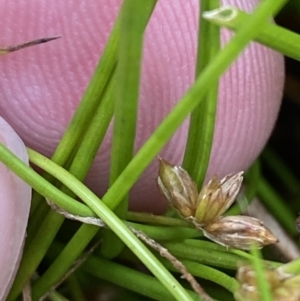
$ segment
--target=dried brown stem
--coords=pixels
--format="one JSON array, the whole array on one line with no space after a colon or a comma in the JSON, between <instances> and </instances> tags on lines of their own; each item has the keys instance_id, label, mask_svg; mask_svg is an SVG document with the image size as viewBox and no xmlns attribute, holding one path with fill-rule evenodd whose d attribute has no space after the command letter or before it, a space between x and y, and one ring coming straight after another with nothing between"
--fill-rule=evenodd
<instances>
[{"instance_id":1,"label":"dried brown stem","mask_svg":"<svg viewBox=\"0 0 300 301\"><path fill-rule=\"evenodd\" d=\"M88 258L99 246L101 242L99 241L94 245L85 253L76 261L74 263L72 266L66 273L56 284L52 286L50 290L39 299L39 301L41 301L46 300L46 299L49 295L50 294L56 290L58 286L59 286L73 273L85 262Z\"/></svg>"},{"instance_id":2,"label":"dried brown stem","mask_svg":"<svg viewBox=\"0 0 300 301\"><path fill-rule=\"evenodd\" d=\"M0 55L8 54L9 53L25 48L37 45L61 38L61 36L53 36L55 37L51 37L41 38L24 43L16 45L9 46L1 48L0 49Z\"/></svg>"},{"instance_id":3,"label":"dried brown stem","mask_svg":"<svg viewBox=\"0 0 300 301\"><path fill-rule=\"evenodd\" d=\"M30 301L32 300L31 295L31 286L29 281L24 288L22 293L23 301Z\"/></svg>"},{"instance_id":4,"label":"dried brown stem","mask_svg":"<svg viewBox=\"0 0 300 301\"><path fill-rule=\"evenodd\" d=\"M196 293L198 293L201 298L205 301L213 301L213 300L205 291L196 280L187 270L185 266L175 257L165 248L142 232L133 228L134 227L128 226L131 231L140 239L152 248L160 253L160 255L170 261L175 268L178 269L183 276L190 284Z\"/></svg>"}]
</instances>

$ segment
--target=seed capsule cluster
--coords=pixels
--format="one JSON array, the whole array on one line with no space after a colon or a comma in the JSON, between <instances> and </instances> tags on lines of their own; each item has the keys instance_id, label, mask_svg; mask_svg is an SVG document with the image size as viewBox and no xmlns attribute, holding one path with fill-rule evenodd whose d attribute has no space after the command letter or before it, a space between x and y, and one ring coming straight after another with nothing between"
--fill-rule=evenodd
<instances>
[{"instance_id":1,"label":"seed capsule cluster","mask_svg":"<svg viewBox=\"0 0 300 301\"><path fill-rule=\"evenodd\" d=\"M234 201L240 189L243 179L243 172L228 175L220 180L215 176L198 192L196 184L182 167L178 166L174 166L161 158L159 158L160 164L158 177L157 179L158 187L169 203L183 218L190 221L199 229L203 231L204 235L215 242L228 247L232 247L246 250L250 249L251 245L261 248L266 245L275 243L279 240L264 226L263 222L258 219L246 216L221 216L227 211Z\"/></svg>"},{"instance_id":2,"label":"seed capsule cluster","mask_svg":"<svg viewBox=\"0 0 300 301\"><path fill-rule=\"evenodd\" d=\"M300 275L291 275L285 278L282 278L279 269L273 269L266 267L264 271L264 276L267 280L272 297L272 300L277 301L300 301ZM235 292L234 296L237 301L261 301L262 299L259 291L256 274L253 268L248 265L244 265L239 268L236 277L240 285L239 289Z\"/></svg>"}]
</instances>

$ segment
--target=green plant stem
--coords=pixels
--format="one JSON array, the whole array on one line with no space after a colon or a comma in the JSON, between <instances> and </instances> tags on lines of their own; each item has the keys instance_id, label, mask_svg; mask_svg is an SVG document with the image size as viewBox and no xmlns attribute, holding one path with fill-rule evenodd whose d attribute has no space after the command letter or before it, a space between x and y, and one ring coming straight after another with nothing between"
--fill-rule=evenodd
<instances>
[{"instance_id":1,"label":"green plant stem","mask_svg":"<svg viewBox=\"0 0 300 301\"><path fill-rule=\"evenodd\" d=\"M115 88L116 90L115 76L113 76L108 84L101 102L96 111L95 115L90 124L74 157L73 161L70 166L69 172L77 177L80 181L84 180L95 158L99 148L103 140L113 115L114 109L114 103L113 99Z\"/></svg>"},{"instance_id":2,"label":"green plant stem","mask_svg":"<svg viewBox=\"0 0 300 301\"><path fill-rule=\"evenodd\" d=\"M103 99L100 104L91 123L91 124L86 133L70 167L69 172L76 176L78 179L83 181L95 157L99 147L104 137L106 130L107 129L113 113L113 109L112 92L114 89L114 84L113 78L109 83L104 95ZM26 242L29 245L32 236L34 236L39 224L41 224L45 216L45 212L49 211L49 207L47 205L41 206L35 212L35 214L32 214L30 219L27 232L28 236ZM69 191L63 187L62 190L65 194L68 194L73 197ZM58 230L57 228L53 227L50 231Z\"/></svg>"},{"instance_id":3,"label":"green plant stem","mask_svg":"<svg viewBox=\"0 0 300 301\"><path fill-rule=\"evenodd\" d=\"M183 258L189 260L195 261L200 263L214 266L223 268L235 270L237 267L237 263L241 258L234 254L227 253L223 251L220 252L215 250L207 249L200 249L197 247L190 245L188 247L180 242L161 242L162 245L169 250L169 252L180 259Z\"/></svg>"},{"instance_id":4,"label":"green plant stem","mask_svg":"<svg viewBox=\"0 0 300 301\"><path fill-rule=\"evenodd\" d=\"M237 249L227 248L218 244L207 241L196 239L186 239L182 242L186 247L193 246L200 250L216 251L219 253L218 254L223 252L227 254L233 254L237 255L236 260L238 262L247 262L251 260L252 259L252 255L244 251ZM275 268L279 267L282 264L277 262L271 261L265 261L268 265Z\"/></svg>"},{"instance_id":5,"label":"green plant stem","mask_svg":"<svg viewBox=\"0 0 300 301\"><path fill-rule=\"evenodd\" d=\"M223 252L227 254L232 253L232 250L234 249L228 249L228 248L212 242L210 241L195 239L185 239L182 243L186 246L192 246L202 250L203 249L220 252Z\"/></svg>"},{"instance_id":6,"label":"green plant stem","mask_svg":"<svg viewBox=\"0 0 300 301\"><path fill-rule=\"evenodd\" d=\"M72 151L80 141L83 135L94 116L95 112L101 101L107 85L114 71L117 60L117 52L120 35L119 30L119 17L118 17L110 35L106 46L89 84L73 117L64 134L52 158L53 161L62 166L67 160Z\"/></svg>"},{"instance_id":7,"label":"green plant stem","mask_svg":"<svg viewBox=\"0 0 300 301\"><path fill-rule=\"evenodd\" d=\"M67 171L50 160L37 153L32 150L28 150L29 156L34 158L36 164L44 170L60 181L72 191L89 206L120 239L125 243L148 268L163 284L177 300L191 300L187 293L167 270L163 266L157 259L140 241L114 213L92 192L83 184Z\"/></svg>"},{"instance_id":8,"label":"green plant stem","mask_svg":"<svg viewBox=\"0 0 300 301\"><path fill-rule=\"evenodd\" d=\"M42 202L44 203L43 205L45 206L39 206L38 210L36 210L34 214L34 219L33 216L29 218L27 228L26 230L27 234L26 241L26 245L30 245L42 223L44 222L45 218L51 209L50 206L47 205L46 202Z\"/></svg>"},{"instance_id":9,"label":"green plant stem","mask_svg":"<svg viewBox=\"0 0 300 301\"><path fill-rule=\"evenodd\" d=\"M105 204L110 204L111 208L115 208L137 180L141 174L171 137L184 120L195 108L203 99L208 90L211 83L216 82L219 77L229 66L252 38L256 36L260 29L262 24L287 1L285 0L279 0L275 3L270 0L266 0L261 3L247 24L244 24L239 31L227 45L218 54L212 62L205 69L187 93L164 120L138 152L133 159L127 166L104 196L102 200Z\"/></svg>"},{"instance_id":10,"label":"green plant stem","mask_svg":"<svg viewBox=\"0 0 300 301\"><path fill-rule=\"evenodd\" d=\"M77 153L75 154L69 170L73 174L80 180L84 179L93 161L99 147L104 137L113 113L112 91L114 90L114 81L111 79L106 88L103 98L98 107L84 137L83 136L82 142L78 149ZM32 229L39 229L39 227L35 228L36 224L44 217L39 212L31 217L29 226L30 234L26 245L30 244L29 249L34 249L38 247L32 240L34 235ZM48 227L48 234L44 239L44 243L48 240L53 239L58 231L64 218L60 216L57 224L53 223L52 227ZM71 194L64 186L61 190L66 193ZM36 257L34 260L36 266L42 258L41 256L38 262ZM81 203L73 202L74 205ZM89 233L85 236L89 238ZM44 249L43 256L45 253L46 249ZM35 242L39 242L39 240L34 240ZM51 242L49 240L48 246ZM50 212L49 214L55 214ZM32 261L29 257L29 261Z\"/></svg>"},{"instance_id":11,"label":"green plant stem","mask_svg":"<svg viewBox=\"0 0 300 301\"><path fill-rule=\"evenodd\" d=\"M52 158L58 164L63 165L69 158L78 144L94 115L97 107L100 101L115 68L116 62L116 50L119 37L118 28L118 20L113 29L105 49L89 85L75 114L69 125ZM53 199L62 200L62 206L65 210L70 211L64 205L68 205L67 201L73 200L54 187L44 179L39 178L40 181L29 184L38 191L43 191L47 196L49 200ZM31 217L29 224L29 238L28 242L40 242L33 236L37 235L35 225L44 217L40 214L34 214L39 206L42 198L40 194L34 193L32 202ZM62 216L59 216L56 223L53 223L52 227L48 228L49 234L43 238L48 240L48 246L54 238L63 220ZM83 216L93 214L93 212L78 202L73 202L69 207L74 208L74 205L82 209ZM36 257L31 257L31 266L36 268L39 262ZM15 282L22 282L21 279L25 280L26 277L20 277L18 272ZM48 210L39 210L44 208L45 204L41 204L42 208L38 210L47 212ZM36 177L31 178L30 176L27 179L33 182ZM51 177L46 176L47 181L51 181ZM28 170L24 173L28 176ZM37 190L35 186L40 186ZM52 211L48 215L54 214ZM87 166L85 163L82 167ZM44 248L43 252L47 251ZM46 228L45 222L43 224Z\"/></svg>"},{"instance_id":12,"label":"green plant stem","mask_svg":"<svg viewBox=\"0 0 300 301\"><path fill-rule=\"evenodd\" d=\"M291 212L289 208L287 207L285 203L279 195L263 177L259 182L258 189L258 196L263 202L269 210L274 216L283 226L290 235L297 235L296 227L294 222L296 218L296 214Z\"/></svg>"},{"instance_id":13,"label":"green plant stem","mask_svg":"<svg viewBox=\"0 0 300 301\"><path fill-rule=\"evenodd\" d=\"M144 225L133 223L126 221L125 223L130 226L137 230L141 231L146 234L146 235L152 239L156 240L173 241L180 241L184 239L191 238L198 238L203 236L203 235L199 230L183 227L174 227L156 226L152 226Z\"/></svg>"},{"instance_id":14,"label":"green plant stem","mask_svg":"<svg viewBox=\"0 0 300 301\"><path fill-rule=\"evenodd\" d=\"M106 87L114 71L117 60L117 47L119 40L119 17L118 17L110 35L109 39L98 64L88 86L74 115L56 149L52 157L53 161L60 165L64 165L72 153L77 147L85 132L90 122L93 118L95 112L101 100ZM32 213L39 204L41 200L41 196L37 194L34 194L32 202L33 206ZM51 180L51 178L47 176L47 180Z\"/></svg>"},{"instance_id":15,"label":"green plant stem","mask_svg":"<svg viewBox=\"0 0 300 301\"><path fill-rule=\"evenodd\" d=\"M110 167L110 177L109 181L111 186L133 157L136 129L139 93L139 87L141 67L141 61L143 45L143 35L149 20L156 4L156 0L124 0L122 7L122 11L120 23L120 38L118 50L118 63L116 73L118 84L118 88L115 93L116 94L114 122L111 156ZM104 233L103 243L101 247L102 254L107 257L112 258L118 255L121 251L124 245L118 237L113 233L109 231ZM122 219L126 218L128 207L128 195L125 195L114 211Z\"/></svg>"},{"instance_id":16,"label":"green plant stem","mask_svg":"<svg viewBox=\"0 0 300 301\"><path fill-rule=\"evenodd\" d=\"M171 300L175 300L174 296L173 296L166 290L164 286L159 283L155 278L144 273L142 273L124 266L107 260L102 258L98 258L91 256L83 266L84 270L91 274L95 276L113 283L130 290L153 299L161 301ZM198 301L203 301L195 292L187 291L191 299L189 300Z\"/></svg>"},{"instance_id":17,"label":"green plant stem","mask_svg":"<svg viewBox=\"0 0 300 301\"><path fill-rule=\"evenodd\" d=\"M86 133L70 167L69 171L79 179L83 181L91 165L107 129L113 113L113 109L112 92L114 88L113 80L111 80L105 92L104 96ZM40 242L40 240L36 240L32 241L34 235L31 234L31 229L39 229L39 227L35 227L43 218L39 211L37 214L31 218L30 226L29 230L30 230L29 240L27 240L27 247L29 244L29 250L36 249ZM64 217L60 216L57 219L57 224L53 222L50 228L46 223L46 226L48 230L47 240L45 237L41 237L44 244L49 239L48 245L52 242L49 240L54 238L62 223ZM28 254L29 258L25 257L27 262L35 262L30 271L33 272L45 254L46 248L45 248L38 261L36 256L33 261L29 251ZM61 191L70 194L70 191L64 187ZM85 237L87 239L92 235L87 231ZM63 262L67 265L68 261L67 259ZM56 214L53 212L48 213L51 215ZM25 268L28 273L29 269ZM75 201L73 204L79 203ZM69 259L70 256L65 257ZM43 221L41 225L44 225ZM83 243L86 240L82 240ZM88 239L86 245L89 241Z\"/></svg>"},{"instance_id":18,"label":"green plant stem","mask_svg":"<svg viewBox=\"0 0 300 301\"><path fill-rule=\"evenodd\" d=\"M259 251L256 247L252 246L251 251L252 256L253 254L252 260L252 264L257 278L257 282L259 293L260 291L261 300L268 301L273 301L273 299L271 295L270 286L266 277L264 273L264 269L263 262L261 259L261 256Z\"/></svg>"},{"instance_id":19,"label":"green plant stem","mask_svg":"<svg viewBox=\"0 0 300 301\"><path fill-rule=\"evenodd\" d=\"M71 274L67 280L68 284L68 286L71 296L71 300L74 301L87 301L87 299L85 298L83 290L76 276L76 274Z\"/></svg>"},{"instance_id":20,"label":"green plant stem","mask_svg":"<svg viewBox=\"0 0 300 301\"><path fill-rule=\"evenodd\" d=\"M27 165L11 152L2 144L0 144L0 161L2 162L14 172L27 183L42 195L50 200L55 200L56 205L73 214L83 216L95 216L95 213L89 208L85 205L70 197L66 195L51 184L36 172L32 169L27 166ZM27 148L28 154L29 152L33 158L37 153ZM37 159L44 160L50 160L42 156ZM56 165L53 167L55 170Z\"/></svg>"},{"instance_id":21,"label":"green plant stem","mask_svg":"<svg viewBox=\"0 0 300 301\"><path fill-rule=\"evenodd\" d=\"M299 61L300 59L300 54L298 45L300 44L300 38L299 34L293 32L268 21L262 26L260 31L254 39L254 40L275 50L282 53L284 55ZM219 12L210 18L208 20L214 24L226 27L235 31L239 30L243 24L247 23L250 19L251 15L232 7L223 7L225 8L220 8Z\"/></svg>"},{"instance_id":22,"label":"green plant stem","mask_svg":"<svg viewBox=\"0 0 300 301\"><path fill-rule=\"evenodd\" d=\"M202 187L209 162L213 139L217 105L218 93L218 81L211 81L210 86L202 102L194 110L191 115L189 130L185 153L183 164L184 167L195 181L199 189ZM199 28L197 62L196 71L196 79L201 73L214 58L220 49L220 35L219 28L204 19L199 15ZM204 11L213 9L219 6L219 0L202 0L200 3L200 14Z\"/></svg>"},{"instance_id":23,"label":"green plant stem","mask_svg":"<svg viewBox=\"0 0 300 301\"><path fill-rule=\"evenodd\" d=\"M46 232L48 237L52 232L50 231L53 226L57 224L58 219L61 223L64 218L53 211L50 211L47 217L40 226L38 234L35 238L35 241L31 244L31 248L25 250L23 259L26 264L20 270L14 286L13 290L20 290L27 281L39 263L44 254L48 248L47 241L44 240ZM78 244L80 244L82 251L89 241L88 237L92 238L95 233L95 227L90 227L86 225L83 225L76 235L76 237L72 239L69 246L69 250L73 250L74 248L79 252L67 252L63 253L63 259L57 258L59 269L54 268L55 273L47 273L45 277L49 280L48 275L55 276L55 280L51 282L52 286L57 280L57 276L61 275L56 273L64 268L64 270L61 274L65 273L72 262L71 257L75 261L80 251ZM135 224L134 227L145 232L146 234L155 239L165 239L163 240L178 238L182 237L183 238L199 236L202 234L194 229L185 228L151 227ZM1 160L15 172L23 175L17 167L19 163L29 173L29 180L32 172L34 171L29 168L20 160L11 153L2 145L0 145ZM61 173L58 166L46 158L29 149L28 148L29 155L36 165L42 167L46 164L48 166L47 171L54 176ZM58 202L54 196L53 200L61 206L68 209L68 206L63 206L64 198ZM33 247L34 245L41 244L44 246L38 253ZM74 215L80 215L81 211L71 210ZM67 197L67 200L72 200L72 205L78 202L74 199ZM44 274L39 281L43 281ZM32 256L33 251L37 256ZM43 194L44 192L41 188L40 192ZM48 196L48 190L46 190L46 196ZM45 181L42 177L41 181ZM60 195L64 195L61 191ZM53 219L57 219L54 223ZM39 163L44 162L43 165Z\"/></svg>"},{"instance_id":24,"label":"green plant stem","mask_svg":"<svg viewBox=\"0 0 300 301\"><path fill-rule=\"evenodd\" d=\"M7 301L15 300L22 290L25 285L29 282L30 278L43 258L48 249L56 234L56 231L48 231L54 227L54 230L58 230L65 218L53 211L49 211L45 219L39 229L30 246L26 245L20 265L15 280L8 296ZM38 245L38 249L34 247ZM48 239L44 240L46 236Z\"/></svg>"},{"instance_id":25,"label":"green plant stem","mask_svg":"<svg viewBox=\"0 0 300 301\"><path fill-rule=\"evenodd\" d=\"M100 111L102 97L115 68L117 59L116 53L119 36L118 20L117 20L98 65L82 99L81 102L72 119L52 158L57 163L61 165L65 164L72 154L78 145L95 113ZM38 249L37 245L31 245L31 243L39 243L38 235L35 226L43 218L42 213L34 214L39 206L41 202L42 198L40 194L35 193L32 200L31 217L29 224L29 238L30 248ZM58 216L55 222L53 222L52 227L48 227L48 235L44 237L44 244L50 245L61 225L63 221L63 216ZM44 180L39 179L38 185L43 182L44 187L40 187L43 192L47 187L48 193L48 200L52 199L51 194L60 195L54 199L62 200L72 200ZM42 254L47 250L43 248L43 252L39 252L41 258L33 257L30 258L31 268L36 268L43 256ZM89 215L94 213L78 202L72 202L71 207L78 206ZM29 275L27 272L27 277L18 276L19 272L16 278L16 283L22 283ZM88 166L89 161L86 161L81 167L81 173L88 169L83 167ZM41 204L38 211L44 211L45 205ZM69 211L64 205L69 204L63 201L63 208ZM107 109L105 101L101 106ZM45 178L51 182L49 175ZM49 212L48 215L54 214L53 212ZM105 117L99 120L106 120ZM44 227L48 226L43 222ZM109 114L110 110L105 113ZM85 140L89 137L88 135ZM77 158L80 153L79 151Z\"/></svg>"},{"instance_id":26,"label":"green plant stem","mask_svg":"<svg viewBox=\"0 0 300 301\"><path fill-rule=\"evenodd\" d=\"M127 245L136 252L136 254L141 260L174 295L179 300L190 300L183 289L173 277L165 269L149 251L131 232L98 198L73 176L65 170L50 160L35 152L28 149L29 156L34 158L34 162L54 177L55 177L75 193L83 200L87 202L90 207ZM7 148L0 144L0 160L16 173L20 171L18 168L20 164L24 163L11 153ZM24 269L26 277L17 276L16 281L7 300L15 300L25 284L29 274L24 268L20 267L20 269ZM33 250L27 260L34 258L27 262L24 254L23 261L26 262L28 270L32 270L32 266L34 263L36 269L40 256L32 256L33 253L37 254L37 250ZM52 210L49 214L49 221L43 222L50 227L54 224L60 224L55 221L52 223L50 218L63 218L54 212ZM42 247L38 252L45 253L49 246L46 245L51 239L45 242L41 241ZM39 238L47 236L48 234L47 228L41 227L38 233L40 233ZM27 172L32 170L25 165ZM31 252L27 251L28 255Z\"/></svg>"},{"instance_id":27,"label":"green plant stem","mask_svg":"<svg viewBox=\"0 0 300 301\"><path fill-rule=\"evenodd\" d=\"M95 235L99 228L91 225L83 224L70 241L67 245L52 264L47 270L37 281L32 288L32 300L39 300L57 281L63 277L69 267L71 267L74 262L79 256L83 251L87 245Z\"/></svg>"},{"instance_id":28,"label":"green plant stem","mask_svg":"<svg viewBox=\"0 0 300 301\"><path fill-rule=\"evenodd\" d=\"M211 281L225 288L232 293L237 290L238 286L238 284L235 278L229 276L222 272L218 271L218 270L205 265L188 260L181 260L181 261L190 273L195 276L198 277ZM178 270L167 260L163 258L162 257L161 261L168 269L174 272L178 272Z\"/></svg>"},{"instance_id":29,"label":"green plant stem","mask_svg":"<svg viewBox=\"0 0 300 301\"><path fill-rule=\"evenodd\" d=\"M70 268L73 262L75 261L98 231L98 228L90 225L82 225L70 241L59 254L51 265L32 287L32 296L33 300L37 300L42 296L56 283L57 283ZM131 226L138 230L142 231L152 239L159 240L179 240L190 237L197 237L202 236L200 232L194 229L178 227L157 227L142 225L126 222L126 224Z\"/></svg>"},{"instance_id":30,"label":"green plant stem","mask_svg":"<svg viewBox=\"0 0 300 301\"><path fill-rule=\"evenodd\" d=\"M127 216L127 220L133 221L134 222L138 222L150 224L161 225L171 226L186 227L194 228L194 226L190 223L182 219L163 216L155 215L147 213L134 212L128 211Z\"/></svg>"},{"instance_id":31,"label":"green plant stem","mask_svg":"<svg viewBox=\"0 0 300 301\"><path fill-rule=\"evenodd\" d=\"M50 267L46 271L37 281L32 288L32 296L33 300L37 300L47 292L70 268L72 264L84 250L88 244L98 231L98 228L90 225L82 225L63 250L56 258ZM198 237L202 235L200 232L194 229L179 227L157 227L142 225L126 222L126 224L131 226L138 230L142 231L151 238L157 240L181 240L187 238Z\"/></svg>"},{"instance_id":32,"label":"green plant stem","mask_svg":"<svg viewBox=\"0 0 300 301\"><path fill-rule=\"evenodd\" d=\"M87 132L70 168L70 171L78 178L83 180L93 160L99 146L103 138L112 116L113 108L113 103L111 97L111 92L114 86L110 83L103 99ZM48 219L44 217L41 211L37 212L37 210L35 215L31 217L28 231L29 235L26 244L24 256L15 283L18 284L20 278L24 280L20 283L21 287L25 281L27 281L38 265L47 251L47 248L43 248L42 252L38 252L38 256L32 257L32 250L36 250L41 243L46 246L49 246L63 222L63 216L59 216L53 211L48 212L48 217L53 215L56 217L51 218L51 226L47 222ZM73 201L74 209L78 204L82 205L76 201ZM44 236L42 229L47 229L47 236ZM39 231L36 233L36 228ZM86 237L89 237L87 232ZM24 263L24 268L21 267ZM92 211L89 212L93 214Z\"/></svg>"}]
</instances>

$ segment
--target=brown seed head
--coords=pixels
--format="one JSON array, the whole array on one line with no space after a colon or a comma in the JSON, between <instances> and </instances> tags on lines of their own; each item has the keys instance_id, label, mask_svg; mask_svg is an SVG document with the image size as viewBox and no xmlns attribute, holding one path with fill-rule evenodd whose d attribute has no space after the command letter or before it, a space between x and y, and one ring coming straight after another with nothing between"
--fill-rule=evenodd
<instances>
[{"instance_id":1,"label":"brown seed head","mask_svg":"<svg viewBox=\"0 0 300 301\"><path fill-rule=\"evenodd\" d=\"M300 301L300 276L298 275L293 277L292 277L283 281L280 287L275 290L274 295L274 300L277 301Z\"/></svg>"},{"instance_id":2,"label":"brown seed head","mask_svg":"<svg viewBox=\"0 0 300 301\"><path fill-rule=\"evenodd\" d=\"M273 301L300 301L300 276L298 275L282 280L280 274L277 270L266 267L264 271L264 275L269 285ZM236 278L240 284L239 288L234 294L234 296L237 301L262 301L259 290L255 271L251 266L247 265L239 267Z\"/></svg>"},{"instance_id":3,"label":"brown seed head","mask_svg":"<svg viewBox=\"0 0 300 301\"><path fill-rule=\"evenodd\" d=\"M159 174L157 179L158 187L169 203L179 214L185 218L191 217L195 214L197 198L198 194L196 185L188 174L184 169L179 166L174 166L169 163L161 158L159 158Z\"/></svg>"},{"instance_id":4,"label":"brown seed head","mask_svg":"<svg viewBox=\"0 0 300 301\"><path fill-rule=\"evenodd\" d=\"M216 220L209 224L202 227L205 236L219 244L226 246L245 250L249 250L251 247L251 245L255 245L256 247L261 248L266 245L272 244L277 242L278 240L263 224L260 220L252 217L246 216L227 216L225 217L220 217Z\"/></svg>"},{"instance_id":5,"label":"brown seed head","mask_svg":"<svg viewBox=\"0 0 300 301\"><path fill-rule=\"evenodd\" d=\"M240 285L239 289L235 292L234 296L237 301L260 301L262 300L260 296L258 285L255 272L251 265L244 265L239 268L236 277ZM269 285L271 292L275 292L276 289L280 287L281 284L279 276L275 269L271 269L266 267L264 271L264 275Z\"/></svg>"},{"instance_id":6,"label":"brown seed head","mask_svg":"<svg viewBox=\"0 0 300 301\"><path fill-rule=\"evenodd\" d=\"M243 179L243 171L233 175L228 175L221 180L220 180L215 176L203 187L198 197L197 202L197 208L195 217L199 225L203 225L207 224L218 218L220 216L231 206L235 199L240 189Z\"/></svg>"}]
</instances>

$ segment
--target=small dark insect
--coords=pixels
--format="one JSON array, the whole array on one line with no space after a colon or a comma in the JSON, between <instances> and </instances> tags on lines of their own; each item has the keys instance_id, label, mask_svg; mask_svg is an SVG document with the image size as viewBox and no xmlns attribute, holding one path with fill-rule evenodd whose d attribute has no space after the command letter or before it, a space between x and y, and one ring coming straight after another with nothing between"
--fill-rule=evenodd
<instances>
[{"instance_id":1,"label":"small dark insect","mask_svg":"<svg viewBox=\"0 0 300 301\"><path fill-rule=\"evenodd\" d=\"M53 36L55 37L51 37L41 38L24 43L16 45L9 46L0 48L0 55L8 54L9 53L25 48L40 44L45 43L59 38L62 36Z\"/></svg>"}]
</instances>

